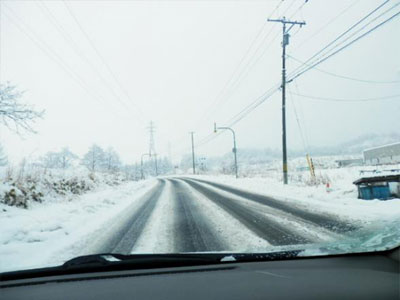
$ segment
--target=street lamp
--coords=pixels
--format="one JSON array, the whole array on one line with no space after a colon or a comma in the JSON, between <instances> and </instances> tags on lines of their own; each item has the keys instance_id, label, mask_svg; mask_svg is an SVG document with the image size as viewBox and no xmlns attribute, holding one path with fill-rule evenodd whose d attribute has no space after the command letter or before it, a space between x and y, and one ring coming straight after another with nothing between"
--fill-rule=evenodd
<instances>
[{"instance_id":1,"label":"street lamp","mask_svg":"<svg viewBox=\"0 0 400 300\"><path fill-rule=\"evenodd\" d=\"M228 127L217 127L216 123L214 121L214 131L216 134L217 130L217 129L226 130L228 130L232 132L233 136L233 147L232 152L234 153L235 171L235 175L237 179L238 177L238 171L237 158L237 154L236 139L235 132L232 128Z\"/></svg>"}]
</instances>

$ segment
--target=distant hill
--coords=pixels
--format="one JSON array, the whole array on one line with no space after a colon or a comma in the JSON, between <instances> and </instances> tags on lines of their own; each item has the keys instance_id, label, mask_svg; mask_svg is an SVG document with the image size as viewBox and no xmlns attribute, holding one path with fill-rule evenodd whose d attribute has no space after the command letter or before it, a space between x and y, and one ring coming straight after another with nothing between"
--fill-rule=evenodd
<instances>
[{"instance_id":1,"label":"distant hill","mask_svg":"<svg viewBox=\"0 0 400 300\"><path fill-rule=\"evenodd\" d=\"M313 157L318 156L339 156L344 155L352 157L362 157L362 151L369 148L393 143L400 142L400 134L392 133L393 134L382 135L374 134L364 135L332 147L310 147L310 153ZM273 149L267 148L263 149L249 148L238 148L238 160L241 165L253 165L268 164L273 161L282 159L282 153L280 149ZM231 151L222 156L207 157L207 165L211 168L218 168L218 166L228 165L233 163L233 156ZM289 159L304 157L304 151L289 149L288 154ZM191 157L188 157L188 167L191 162Z\"/></svg>"},{"instance_id":2,"label":"distant hill","mask_svg":"<svg viewBox=\"0 0 400 300\"><path fill-rule=\"evenodd\" d=\"M331 155L352 154L356 154L361 155L363 150L370 148L397 142L400 142L400 133L393 133L391 134L382 135L374 134L370 134L361 136L340 144L334 147L312 147L310 152L314 155Z\"/></svg>"}]
</instances>

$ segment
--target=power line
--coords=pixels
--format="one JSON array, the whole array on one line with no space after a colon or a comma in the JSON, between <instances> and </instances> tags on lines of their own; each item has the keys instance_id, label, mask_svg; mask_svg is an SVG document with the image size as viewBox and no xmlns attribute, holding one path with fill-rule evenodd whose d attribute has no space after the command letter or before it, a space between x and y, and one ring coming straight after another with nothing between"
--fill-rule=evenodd
<instances>
[{"instance_id":1,"label":"power line","mask_svg":"<svg viewBox=\"0 0 400 300\"><path fill-rule=\"evenodd\" d=\"M117 77L112 70L110 66L97 48L93 41L85 30L72 10L66 0L62 0L69 13L70 14L80 30L87 40L108 71L123 93L126 97L126 98L130 100L130 103L134 105L138 111L138 115L143 119L142 114L143 116L143 113L141 109L137 104L133 102L129 96L129 95L120 82Z\"/></svg>"},{"instance_id":2,"label":"power line","mask_svg":"<svg viewBox=\"0 0 400 300\"><path fill-rule=\"evenodd\" d=\"M279 84L278 84L272 88L258 97L238 113L227 121L225 124L230 127L234 126L236 124L267 100L271 98L275 93L279 91ZM199 147L209 142L217 137L222 132L216 132L218 133L208 135L199 142L196 146Z\"/></svg>"},{"instance_id":3,"label":"power line","mask_svg":"<svg viewBox=\"0 0 400 300\"><path fill-rule=\"evenodd\" d=\"M335 45L324 54L322 54L319 58L315 58L312 63L313 58L317 56L336 42L338 40L353 29L364 21L384 5L388 2L383 3L354 24L348 29L337 37L327 45L311 57L307 59L307 61L303 64L311 64L320 59L322 59L327 56L331 52L338 48L342 45L353 36L357 34L357 33L361 31L373 22L396 7L399 3L396 4L376 17L365 24L360 28ZM300 66L294 70L291 74L302 71L307 68L303 66Z\"/></svg>"},{"instance_id":4,"label":"power line","mask_svg":"<svg viewBox=\"0 0 400 300\"><path fill-rule=\"evenodd\" d=\"M339 13L332 18L311 35L302 41L294 50L296 50L299 48L312 38L319 34L322 30L329 26L329 25L335 21L345 13L352 7L361 0L356 0L353 2Z\"/></svg>"},{"instance_id":5,"label":"power line","mask_svg":"<svg viewBox=\"0 0 400 300\"><path fill-rule=\"evenodd\" d=\"M208 115L211 110L216 106L220 105L221 101L220 99L228 88L237 73L251 51L262 33L268 21L264 21L264 22L244 54L237 65L234 70L225 83L223 87L219 92L210 106L206 109L197 122L195 128L207 114ZM270 16L271 16L277 11L284 1L285 0L281 0L271 13ZM263 39L260 44L262 44L271 32L270 30ZM259 47L258 47L248 61L251 61L254 55L258 51ZM248 63L247 63L240 73L239 71L239 78L242 73L247 67ZM236 80L233 84L234 84L238 81Z\"/></svg>"},{"instance_id":6,"label":"power line","mask_svg":"<svg viewBox=\"0 0 400 300\"><path fill-rule=\"evenodd\" d=\"M306 144L305 139L305 135L303 134L303 130L301 125L300 122L297 112L295 102L293 98L294 97L288 97L290 100L291 101L297 123L299 129L300 135L303 145L304 150L308 153L308 147ZM293 96L292 95L294 94L290 92L290 88L288 85L289 95Z\"/></svg>"},{"instance_id":7,"label":"power line","mask_svg":"<svg viewBox=\"0 0 400 300\"><path fill-rule=\"evenodd\" d=\"M342 75L328 71L318 68L314 67L313 69L322 73L335 77L349 80L354 81L366 83L385 84L391 84L400 83L400 80L388 81L381 81L373 80L361 79L353 77L347 76ZM295 61L300 63L308 67L311 66L300 60L290 55L287 55L287 56Z\"/></svg>"},{"instance_id":8,"label":"power line","mask_svg":"<svg viewBox=\"0 0 400 300\"><path fill-rule=\"evenodd\" d=\"M76 82L85 92L95 100L100 103L107 105L107 101L102 97L93 93L88 87L85 81L75 72L71 69L61 56L60 56L45 42L28 26L20 19L12 9L3 3L3 7L5 7L12 13L10 14L5 11L2 11L17 28L30 39L33 43L37 45L40 50L42 50L45 55L54 61L64 70L66 74ZM114 113L114 116L121 117ZM20 22L15 21L13 18L14 18Z\"/></svg>"},{"instance_id":9,"label":"power line","mask_svg":"<svg viewBox=\"0 0 400 300\"><path fill-rule=\"evenodd\" d=\"M253 60L266 41L267 39L273 31L275 27L276 26L273 26L264 38L249 60L247 62L245 66L239 74L239 75L234 82L232 87L231 88L230 92L222 102L225 102L229 100L233 93L236 89L247 76L249 73L253 68L260 60L264 56L268 49L272 46L275 39L279 36L279 32L275 34L271 41L267 46L255 60ZM286 8L283 13L283 15L292 7L295 2L296 1L292 1ZM271 17L274 14L272 13L267 19Z\"/></svg>"},{"instance_id":10,"label":"power line","mask_svg":"<svg viewBox=\"0 0 400 300\"><path fill-rule=\"evenodd\" d=\"M400 12L397 12L397 13L393 15L387 19L383 21L366 32L359 36L353 40L329 55L321 59L304 70L298 73L292 77L289 81L292 81L311 69L315 67L328 59L333 56L342 51L356 42L371 33L376 30L380 27L397 17L400 13Z\"/></svg>"},{"instance_id":11,"label":"power line","mask_svg":"<svg viewBox=\"0 0 400 300\"><path fill-rule=\"evenodd\" d=\"M255 61L251 62L260 49L261 47L272 32L274 28L273 26L270 31L265 35L263 39L259 44L259 45L247 62L242 70L238 75L238 76L231 87L230 94L227 95L225 99L221 99L227 102L235 89L259 60L264 56L266 52L272 44L272 42L278 37L279 33L276 34L271 42L268 46ZM265 96L271 91L269 90L246 107L228 121L230 126L232 126L241 120L269 98ZM220 134L219 133L215 134L209 134L204 138L196 145L197 147L203 145L216 138ZM292 1L286 8L283 13L284 14L292 7L295 2L296 1ZM305 0L305 2L291 15L295 15L309 0ZM277 9L284 0L282 0L270 15L269 18L274 14ZM216 104L222 105L222 101ZM279 84L276 87L278 90ZM259 36L257 33L257 37ZM208 112L209 110L205 111Z\"/></svg>"},{"instance_id":12,"label":"power line","mask_svg":"<svg viewBox=\"0 0 400 300\"><path fill-rule=\"evenodd\" d=\"M351 102L361 102L376 101L387 100L397 98L400 100L400 94L394 95L385 96L369 98L360 98L356 99L352 98L339 98L323 97L317 96L307 95L296 93L291 92L292 95L294 95L305 98L323 101L344 102L342 103Z\"/></svg>"},{"instance_id":13,"label":"power line","mask_svg":"<svg viewBox=\"0 0 400 300\"><path fill-rule=\"evenodd\" d=\"M297 104L298 104L300 116L303 121L304 127L304 133L306 144L308 147L310 144L310 140L308 135L307 126L305 115L301 104L301 99L297 99L299 100ZM296 81L294 81L294 84L296 92L299 93L299 88ZM289 88L290 90L290 86L289 84ZM308 148L307 150L309 150Z\"/></svg>"},{"instance_id":14,"label":"power line","mask_svg":"<svg viewBox=\"0 0 400 300\"><path fill-rule=\"evenodd\" d=\"M81 58L89 65L93 72L97 74L104 84L109 89L119 103L120 102L126 109L130 109L121 99L117 94L113 88L96 67L87 57L75 42L73 39L65 29L58 21L49 8L45 4L43 1L38 1L37 4L42 11L45 15L55 27L61 35L70 45L78 55Z\"/></svg>"},{"instance_id":15,"label":"power line","mask_svg":"<svg viewBox=\"0 0 400 300\"><path fill-rule=\"evenodd\" d=\"M384 2L377 7L375 8L365 16L358 21L349 28L342 33L324 47L318 51L312 56L308 59L307 59L306 63L307 63L315 57L317 56L332 45L342 37L345 35L373 14L389 2L389 0L385 0Z\"/></svg>"},{"instance_id":16,"label":"power line","mask_svg":"<svg viewBox=\"0 0 400 300\"><path fill-rule=\"evenodd\" d=\"M268 95L265 93L258 99L249 105L235 116L229 125L230 126L237 123L256 108L262 103L266 100L270 98L278 89L277 88L274 92ZM375 30L392 19L399 14L395 14L388 19L382 22L376 26L344 46L327 57L323 58L325 60L344 49ZM335 101L376 101L372 98L360 99L341 99L335 98L323 99L319 97L318 100ZM342 36L364 20L374 12L388 2L386 1L376 8L366 16L364 17L350 28L340 35L340 37ZM208 135L204 140L203 144L208 142L213 139L212 135ZM399 97L397 96L381 97L380 96L379 100L390 98ZM321 49L318 53L313 55L309 60L311 59L328 47L327 45L325 48ZM303 72L290 79L290 81L300 76ZM339 37L334 40L335 42ZM329 45L333 44L331 42ZM322 62L321 60L318 64ZM301 95L297 94L299 96Z\"/></svg>"}]
</instances>

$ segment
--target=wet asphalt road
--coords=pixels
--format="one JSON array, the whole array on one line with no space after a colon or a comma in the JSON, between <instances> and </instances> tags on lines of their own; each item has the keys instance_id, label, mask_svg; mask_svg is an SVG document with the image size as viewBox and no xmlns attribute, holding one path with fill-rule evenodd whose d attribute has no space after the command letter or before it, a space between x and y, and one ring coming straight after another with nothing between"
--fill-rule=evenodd
<instances>
[{"instance_id":1,"label":"wet asphalt road","mask_svg":"<svg viewBox=\"0 0 400 300\"><path fill-rule=\"evenodd\" d=\"M104 241L101 252L130 253L147 226L151 226L151 216L163 196L164 201L169 201L172 208L167 217L172 219L166 224L168 232L171 232L171 242L173 246L173 252L189 252L222 251L228 249L208 218L207 214L195 197L201 197L213 203L215 207L222 210L232 218L236 220L245 228L274 246L293 245L315 243L315 235L308 235L300 232L279 219L292 219L312 228L319 228L325 232L332 232L332 234L345 234L358 228L350 222L328 214L323 215L262 195L252 193L229 186L213 182L190 178L166 178L158 180L157 185L146 193L140 200L140 204L127 209L119 220L121 225L111 234ZM255 208L248 203L253 203L262 209Z\"/></svg>"}]
</instances>

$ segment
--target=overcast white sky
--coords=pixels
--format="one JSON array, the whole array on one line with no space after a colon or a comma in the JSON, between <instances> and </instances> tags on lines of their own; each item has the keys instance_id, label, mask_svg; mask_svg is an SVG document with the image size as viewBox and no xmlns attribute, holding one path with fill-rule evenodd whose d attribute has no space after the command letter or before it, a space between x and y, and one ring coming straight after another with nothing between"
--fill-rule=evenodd
<instances>
[{"instance_id":1,"label":"overcast white sky","mask_svg":"<svg viewBox=\"0 0 400 300\"><path fill-rule=\"evenodd\" d=\"M83 154L93 142L105 147L113 146L127 163L140 160L140 155L148 150L148 136L146 128L150 119L156 123L156 150L161 155L169 155L168 143L172 154L176 158L190 150L190 131L194 130L197 141L212 133L214 120L220 126L275 84L279 83L281 74L281 24L265 22L280 2L281 6L271 17L278 18L284 16L307 22L306 27L292 29L288 54L304 62L321 48L384 1L372 0L324 1L320 0L244 1L68 1L67 5L62 1L1 1L0 79L3 83L9 81L25 91L24 101L46 111L44 119L36 123L37 135L25 135L23 139L0 126L0 137L11 159L40 155L68 145L75 153ZM325 102L288 95L288 147L303 149L293 105L297 108L299 121L310 145L319 146L333 145L367 133L383 133L400 132L400 98L366 102ZM400 16L317 67L323 70L356 78L377 81L400 81ZM290 84L288 91L318 97L354 99L400 95L400 83L390 84L365 83L337 78L312 69ZM281 97L279 92L234 126L239 147L281 147ZM223 154L231 150L231 137L227 131L198 149L203 155ZM299 64L289 57L287 63L288 73ZM391 0L379 11L382 12L400 2ZM400 10L399 6L373 24ZM248 60L252 68L244 69ZM93 48L81 28L93 43ZM239 64L246 53L243 65ZM255 39L252 49L247 51Z\"/></svg>"}]
</instances>

